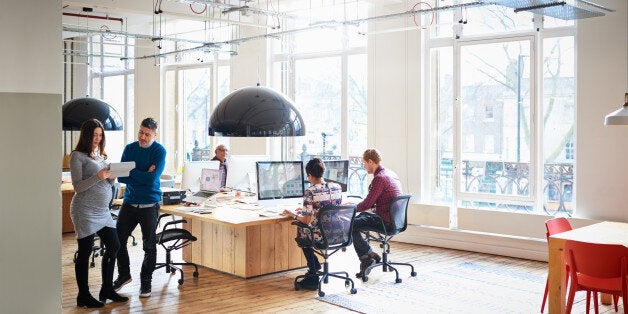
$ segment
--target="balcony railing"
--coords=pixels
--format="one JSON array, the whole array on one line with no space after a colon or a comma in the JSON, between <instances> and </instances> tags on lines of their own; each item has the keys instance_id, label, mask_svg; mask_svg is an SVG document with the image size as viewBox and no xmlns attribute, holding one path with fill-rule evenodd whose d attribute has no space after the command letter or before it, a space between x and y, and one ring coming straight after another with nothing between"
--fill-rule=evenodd
<instances>
[{"instance_id":1,"label":"balcony railing","mask_svg":"<svg viewBox=\"0 0 628 314\"><path fill-rule=\"evenodd\" d=\"M530 163L481 161L463 160L461 188L463 192L494 195L525 196L530 196L529 183ZM543 211L550 215L556 215L562 213L569 215L573 214L572 197L573 175L573 164L567 163L550 163L544 164L543 181ZM451 187L453 183L453 173L452 160L448 158L443 158L440 165L439 178L438 178L441 189L445 189L444 196L451 195ZM534 211L534 207L530 205L517 205L502 203L497 203L493 201L482 202L472 201L465 201L464 205L482 208L504 209L514 211Z\"/></svg>"}]
</instances>

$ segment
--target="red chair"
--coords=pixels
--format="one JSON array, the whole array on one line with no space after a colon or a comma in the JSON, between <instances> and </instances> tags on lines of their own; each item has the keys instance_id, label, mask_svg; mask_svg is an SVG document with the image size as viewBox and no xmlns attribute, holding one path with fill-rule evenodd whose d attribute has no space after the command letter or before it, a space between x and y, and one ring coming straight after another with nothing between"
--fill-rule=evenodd
<instances>
[{"instance_id":1,"label":"red chair","mask_svg":"<svg viewBox=\"0 0 628 314\"><path fill-rule=\"evenodd\" d=\"M553 235L567 231L572 230L572 228L569 222L566 218L561 217L555 218L545 221L546 231L547 229L546 235L546 239ZM545 289L541 309L541 313L543 313L545 305L547 300L548 290L548 281L546 278L546 282ZM587 301L588 303L588 296ZM567 272L568 274L568 269Z\"/></svg>"},{"instance_id":2,"label":"red chair","mask_svg":"<svg viewBox=\"0 0 628 314\"><path fill-rule=\"evenodd\" d=\"M602 244L590 243L567 240L565 243L564 250L570 272L569 273L568 298L566 306L566 313L571 313L572 308L576 291L587 291L587 314L589 311L589 296L592 292L596 292L612 294L615 297L622 297L624 304L624 314L628 314L628 307L626 303L628 299L628 248L622 245ZM597 299L595 296L595 313L598 314ZM615 306L617 306L618 301L615 301Z\"/></svg>"}]
</instances>

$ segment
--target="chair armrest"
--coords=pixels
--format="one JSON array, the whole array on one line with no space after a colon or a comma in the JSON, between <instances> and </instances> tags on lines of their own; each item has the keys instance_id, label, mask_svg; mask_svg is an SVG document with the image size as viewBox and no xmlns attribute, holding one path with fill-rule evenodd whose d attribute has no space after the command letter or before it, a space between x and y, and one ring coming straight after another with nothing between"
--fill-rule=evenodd
<instances>
[{"instance_id":1,"label":"chair armrest","mask_svg":"<svg viewBox=\"0 0 628 314\"><path fill-rule=\"evenodd\" d=\"M174 220L166 223L164 226L163 230L167 229L167 226L180 223L186 223L188 222L184 219L179 219L181 220Z\"/></svg>"},{"instance_id":2,"label":"chair armrest","mask_svg":"<svg viewBox=\"0 0 628 314\"><path fill-rule=\"evenodd\" d=\"M308 225L300 221L294 220L291 224L302 228L306 228L311 230L311 227Z\"/></svg>"}]
</instances>

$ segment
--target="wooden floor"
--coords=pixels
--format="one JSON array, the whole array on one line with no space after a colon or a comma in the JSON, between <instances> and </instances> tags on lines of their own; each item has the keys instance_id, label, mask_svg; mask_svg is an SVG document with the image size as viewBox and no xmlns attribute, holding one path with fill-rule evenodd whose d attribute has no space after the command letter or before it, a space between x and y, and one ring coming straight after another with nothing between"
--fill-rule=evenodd
<instances>
[{"instance_id":1,"label":"wooden floor","mask_svg":"<svg viewBox=\"0 0 628 314\"><path fill-rule=\"evenodd\" d=\"M351 311L316 299L316 293L311 291L293 291L293 277L304 273L304 269L300 269L257 277L245 280L199 266L199 278L192 277L193 267L185 268L185 281L182 287L178 285L179 274L172 275L165 273L164 269L157 270L153 275L152 296L148 298L139 298L139 271L143 255L141 245L129 248L133 281L118 292L131 298L127 303L107 303L100 313L178 313L268 312L277 313L309 312L344 313ZM393 242L391 250L396 261L410 262L416 267L418 272L446 263L458 263L466 261L487 261L506 262L513 267L542 276L546 276L547 263L477 253ZM77 293L72 257L77 247L74 233L63 234L62 274L63 282L63 313L87 313L100 311L77 308L75 300ZM330 263L332 270L336 268L348 270L352 274L358 271L358 262L354 250L350 249L334 256ZM100 288L100 258L96 258L96 267L90 269L90 288L92 295L97 296ZM574 313L584 313L584 301L574 306ZM600 312L614 313L609 306L600 306ZM159 247L158 261L164 261L163 248ZM369 281L379 280L377 276L371 275ZM138 228L135 233L137 238L142 239ZM180 260L180 255L174 254L174 260ZM356 281L358 292L360 283Z\"/></svg>"}]
</instances>

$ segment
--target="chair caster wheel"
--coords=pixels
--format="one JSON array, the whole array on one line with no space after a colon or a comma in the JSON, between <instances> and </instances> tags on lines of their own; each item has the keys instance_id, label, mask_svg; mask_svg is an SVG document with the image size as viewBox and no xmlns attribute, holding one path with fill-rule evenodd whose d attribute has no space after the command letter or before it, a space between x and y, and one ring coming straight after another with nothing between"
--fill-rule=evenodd
<instances>
[{"instance_id":1,"label":"chair caster wheel","mask_svg":"<svg viewBox=\"0 0 628 314\"><path fill-rule=\"evenodd\" d=\"M324 297L325 295L326 294L322 291L319 291L318 293L319 297Z\"/></svg>"},{"instance_id":2,"label":"chair caster wheel","mask_svg":"<svg viewBox=\"0 0 628 314\"><path fill-rule=\"evenodd\" d=\"M178 282L179 285L183 285L184 281L183 279L179 279Z\"/></svg>"},{"instance_id":3,"label":"chair caster wheel","mask_svg":"<svg viewBox=\"0 0 628 314\"><path fill-rule=\"evenodd\" d=\"M367 282L368 280L368 276L364 275L363 274L362 280L363 282Z\"/></svg>"},{"instance_id":4,"label":"chair caster wheel","mask_svg":"<svg viewBox=\"0 0 628 314\"><path fill-rule=\"evenodd\" d=\"M402 281L402 279L400 278L396 278L395 282L397 283L401 283Z\"/></svg>"},{"instance_id":5,"label":"chair caster wheel","mask_svg":"<svg viewBox=\"0 0 628 314\"><path fill-rule=\"evenodd\" d=\"M352 288L350 291L351 294L356 294L357 293L357 289L356 288Z\"/></svg>"},{"instance_id":6,"label":"chair caster wheel","mask_svg":"<svg viewBox=\"0 0 628 314\"><path fill-rule=\"evenodd\" d=\"M94 268L95 266L95 262L91 262L90 265L91 268Z\"/></svg>"},{"instance_id":7,"label":"chair caster wheel","mask_svg":"<svg viewBox=\"0 0 628 314\"><path fill-rule=\"evenodd\" d=\"M417 272L413 271L412 273L411 271L411 276L414 277L418 276L417 275Z\"/></svg>"},{"instance_id":8,"label":"chair caster wheel","mask_svg":"<svg viewBox=\"0 0 628 314\"><path fill-rule=\"evenodd\" d=\"M193 277L194 277L198 278L199 274L198 271L196 271L193 273Z\"/></svg>"}]
</instances>

